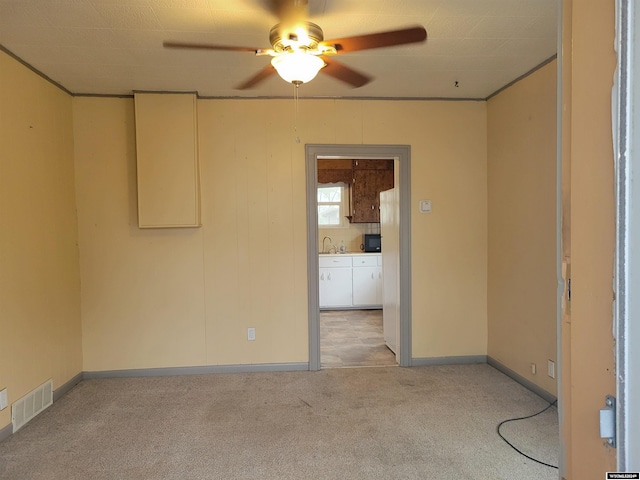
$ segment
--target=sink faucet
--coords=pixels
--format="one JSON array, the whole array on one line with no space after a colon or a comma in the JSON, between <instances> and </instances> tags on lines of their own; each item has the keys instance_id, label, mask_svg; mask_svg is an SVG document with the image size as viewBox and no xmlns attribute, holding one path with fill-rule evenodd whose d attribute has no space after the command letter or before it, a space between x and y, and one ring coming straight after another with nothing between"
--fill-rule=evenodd
<instances>
[{"instance_id":1,"label":"sink faucet","mask_svg":"<svg viewBox=\"0 0 640 480\"><path fill-rule=\"evenodd\" d=\"M330 253L330 251L332 244L332 240L329 236L325 236L323 239L322 244L322 252L324 253ZM325 249L325 240L327 240L328 238L330 247L328 252Z\"/></svg>"}]
</instances>

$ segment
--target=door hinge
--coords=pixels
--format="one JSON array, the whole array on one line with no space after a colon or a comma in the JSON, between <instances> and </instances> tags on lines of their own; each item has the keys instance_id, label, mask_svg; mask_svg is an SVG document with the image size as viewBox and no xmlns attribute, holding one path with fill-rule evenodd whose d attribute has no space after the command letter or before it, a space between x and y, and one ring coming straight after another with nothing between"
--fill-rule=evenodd
<instances>
[{"instance_id":1,"label":"door hinge","mask_svg":"<svg viewBox=\"0 0 640 480\"><path fill-rule=\"evenodd\" d=\"M616 449L616 398L611 395L607 395L605 398L606 407L600 410L600 437L606 440L607 444Z\"/></svg>"}]
</instances>

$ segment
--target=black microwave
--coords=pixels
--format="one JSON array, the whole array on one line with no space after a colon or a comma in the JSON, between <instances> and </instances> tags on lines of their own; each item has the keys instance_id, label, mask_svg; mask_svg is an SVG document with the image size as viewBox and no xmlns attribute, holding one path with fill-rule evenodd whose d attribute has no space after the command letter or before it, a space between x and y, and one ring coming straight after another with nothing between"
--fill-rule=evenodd
<instances>
[{"instance_id":1,"label":"black microwave","mask_svg":"<svg viewBox=\"0 0 640 480\"><path fill-rule=\"evenodd\" d=\"M365 252L381 252L381 234L364 234L364 244L363 242Z\"/></svg>"}]
</instances>

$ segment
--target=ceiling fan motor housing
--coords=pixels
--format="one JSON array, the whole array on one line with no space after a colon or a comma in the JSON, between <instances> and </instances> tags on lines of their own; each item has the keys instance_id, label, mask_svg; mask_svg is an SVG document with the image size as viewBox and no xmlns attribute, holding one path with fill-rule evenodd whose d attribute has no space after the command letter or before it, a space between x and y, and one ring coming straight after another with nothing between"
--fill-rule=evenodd
<instances>
[{"instance_id":1,"label":"ceiling fan motor housing","mask_svg":"<svg viewBox=\"0 0 640 480\"><path fill-rule=\"evenodd\" d=\"M317 25L310 22L302 22L290 27L280 24L275 25L271 30L269 38L274 51L279 52L291 51L300 49L309 50L317 50L318 46L324 39L323 30Z\"/></svg>"}]
</instances>

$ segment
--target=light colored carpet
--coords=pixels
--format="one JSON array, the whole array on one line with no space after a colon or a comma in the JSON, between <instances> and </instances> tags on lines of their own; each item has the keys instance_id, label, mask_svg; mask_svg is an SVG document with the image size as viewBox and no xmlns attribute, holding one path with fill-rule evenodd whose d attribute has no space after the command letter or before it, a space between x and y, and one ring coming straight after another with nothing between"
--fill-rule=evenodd
<instances>
[{"instance_id":1,"label":"light colored carpet","mask_svg":"<svg viewBox=\"0 0 640 480\"><path fill-rule=\"evenodd\" d=\"M289 372L91 380L86 380L0 445L0 478L15 480L65 479L117 480L172 479L438 479L544 480L557 479L559 471L536 464L516 453L496 435L496 425L503 419L531 414L547 406L545 401L486 364L404 368L392 367L329 369L318 372ZM557 464L558 440L557 411L553 408L530 420L505 425L502 432L524 452L549 463Z\"/></svg>"}]
</instances>

